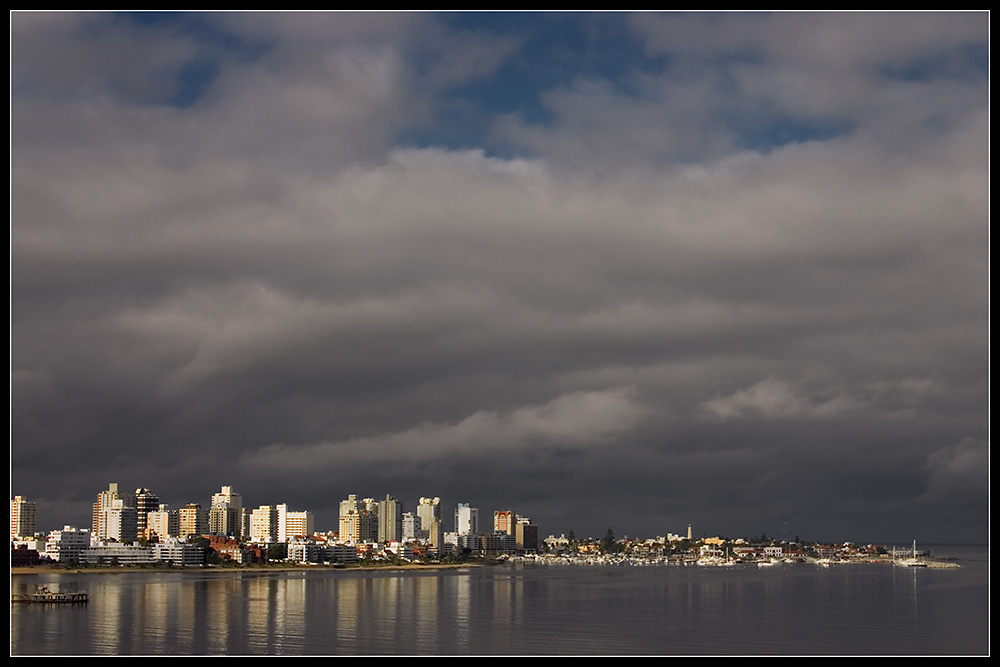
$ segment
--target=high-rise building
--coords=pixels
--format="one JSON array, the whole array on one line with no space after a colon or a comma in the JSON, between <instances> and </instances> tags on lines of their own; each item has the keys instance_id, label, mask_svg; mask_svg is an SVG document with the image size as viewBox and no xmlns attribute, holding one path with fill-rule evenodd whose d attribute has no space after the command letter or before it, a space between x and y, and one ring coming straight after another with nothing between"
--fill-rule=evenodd
<instances>
[{"instance_id":1,"label":"high-rise building","mask_svg":"<svg viewBox=\"0 0 1000 667\"><path fill-rule=\"evenodd\" d=\"M132 544L137 538L137 516L136 509L126 504L126 499L118 498L111 501L111 505L103 510L99 528L100 528L100 540L111 540L123 544Z\"/></svg>"},{"instance_id":2,"label":"high-rise building","mask_svg":"<svg viewBox=\"0 0 1000 667\"><path fill-rule=\"evenodd\" d=\"M511 510L497 511L494 514L494 532L512 535L514 534L517 521L516 513Z\"/></svg>"},{"instance_id":3,"label":"high-rise building","mask_svg":"<svg viewBox=\"0 0 1000 667\"><path fill-rule=\"evenodd\" d=\"M242 531L242 518L238 509L225 502L214 503L209 510L208 519L208 531L213 534L231 537L240 539Z\"/></svg>"},{"instance_id":4,"label":"high-rise building","mask_svg":"<svg viewBox=\"0 0 1000 667\"><path fill-rule=\"evenodd\" d=\"M357 544L360 540L360 515L358 502L355 494L349 494L347 499L340 502L339 509L339 538L341 542L349 544Z\"/></svg>"},{"instance_id":5,"label":"high-rise building","mask_svg":"<svg viewBox=\"0 0 1000 667\"><path fill-rule=\"evenodd\" d=\"M277 513L275 507L262 505L251 512L250 519L250 541L258 543L273 543L277 541L278 526Z\"/></svg>"},{"instance_id":6,"label":"high-rise building","mask_svg":"<svg viewBox=\"0 0 1000 667\"><path fill-rule=\"evenodd\" d=\"M36 503L28 501L24 496L16 496L11 502L11 512L10 516L11 522L11 539L14 540L20 537L33 537L36 529Z\"/></svg>"},{"instance_id":7,"label":"high-rise building","mask_svg":"<svg viewBox=\"0 0 1000 667\"><path fill-rule=\"evenodd\" d=\"M538 527L527 520L518 521L515 529L516 547L519 551L526 552L532 552L537 551L538 545Z\"/></svg>"},{"instance_id":8,"label":"high-rise building","mask_svg":"<svg viewBox=\"0 0 1000 667\"><path fill-rule=\"evenodd\" d=\"M314 531L314 518L312 513L308 511L288 511L284 511L283 526L279 526L279 541L288 541L298 537L307 537L312 535Z\"/></svg>"},{"instance_id":9,"label":"high-rise building","mask_svg":"<svg viewBox=\"0 0 1000 667\"><path fill-rule=\"evenodd\" d=\"M110 483L108 490L99 493L96 501L93 506L92 515L92 539L98 541L106 539L106 535L101 527L105 520L104 511L111 507L114 500L123 499L119 492L117 483Z\"/></svg>"},{"instance_id":10,"label":"high-rise building","mask_svg":"<svg viewBox=\"0 0 1000 667\"><path fill-rule=\"evenodd\" d=\"M158 510L147 514L147 521L145 538L150 539L157 539L169 537L178 537L180 532L179 513L175 510L169 510L168 505L164 504L160 504Z\"/></svg>"},{"instance_id":11,"label":"high-rise building","mask_svg":"<svg viewBox=\"0 0 1000 667\"><path fill-rule=\"evenodd\" d=\"M233 486L222 486L220 492L213 495L211 507L209 511L209 531L216 534L229 536L239 539L243 536L244 514L241 496L233 490Z\"/></svg>"},{"instance_id":12,"label":"high-rise building","mask_svg":"<svg viewBox=\"0 0 1000 667\"><path fill-rule=\"evenodd\" d=\"M444 541L443 523L438 520L434 520L426 530L430 546L436 554L443 555Z\"/></svg>"},{"instance_id":13,"label":"high-rise building","mask_svg":"<svg viewBox=\"0 0 1000 667\"><path fill-rule=\"evenodd\" d=\"M313 534L313 516L311 512L305 511L289 511L286 504L281 504L276 506L277 523L277 542L287 542L296 537L305 537Z\"/></svg>"},{"instance_id":14,"label":"high-rise building","mask_svg":"<svg viewBox=\"0 0 1000 667\"><path fill-rule=\"evenodd\" d=\"M420 521L420 531L416 536L421 539L427 539L430 537L429 532L431 524L435 521L440 522L442 517L441 510L441 502L439 498L420 497L417 509L417 515Z\"/></svg>"},{"instance_id":15,"label":"high-rise building","mask_svg":"<svg viewBox=\"0 0 1000 667\"><path fill-rule=\"evenodd\" d=\"M147 516L149 512L157 511L159 504L159 498L148 489L144 488L139 488L134 492L133 499L133 506L136 510L136 529L137 535L145 535L147 524Z\"/></svg>"},{"instance_id":16,"label":"high-rise building","mask_svg":"<svg viewBox=\"0 0 1000 667\"><path fill-rule=\"evenodd\" d=\"M339 538L340 542L348 544L357 544L360 540L360 528L361 514L355 509L348 510L340 515L339 522Z\"/></svg>"},{"instance_id":17,"label":"high-rise building","mask_svg":"<svg viewBox=\"0 0 1000 667\"><path fill-rule=\"evenodd\" d=\"M478 508L473 508L467 503L458 503L455 513L455 531L459 536L468 535L476 535L479 533L478 520Z\"/></svg>"},{"instance_id":18,"label":"high-rise building","mask_svg":"<svg viewBox=\"0 0 1000 667\"><path fill-rule=\"evenodd\" d=\"M422 539L419 535L424 532L421 528L421 521L419 517L410 512L404 512L402 516L402 540L406 542Z\"/></svg>"},{"instance_id":19,"label":"high-rise building","mask_svg":"<svg viewBox=\"0 0 1000 667\"><path fill-rule=\"evenodd\" d=\"M208 519L208 514L198 503L190 503L178 511L179 527L179 537L188 537L192 535L202 535L209 532Z\"/></svg>"},{"instance_id":20,"label":"high-rise building","mask_svg":"<svg viewBox=\"0 0 1000 667\"><path fill-rule=\"evenodd\" d=\"M402 525L403 503L397 500L387 493L385 500L378 502L378 532L377 536L378 542L383 542L399 541L402 536Z\"/></svg>"}]
</instances>

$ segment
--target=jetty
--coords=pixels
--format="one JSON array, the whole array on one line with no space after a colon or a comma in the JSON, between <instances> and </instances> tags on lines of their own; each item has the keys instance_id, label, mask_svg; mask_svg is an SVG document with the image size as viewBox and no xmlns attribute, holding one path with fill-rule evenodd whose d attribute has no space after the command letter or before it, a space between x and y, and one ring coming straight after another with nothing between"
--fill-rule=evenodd
<instances>
[{"instance_id":1,"label":"jetty","mask_svg":"<svg viewBox=\"0 0 1000 667\"><path fill-rule=\"evenodd\" d=\"M31 593L24 593L12 594L11 599L11 603L63 604L87 604L89 601L88 593L84 592L66 593L52 592L46 587L42 586L37 588L35 592Z\"/></svg>"}]
</instances>

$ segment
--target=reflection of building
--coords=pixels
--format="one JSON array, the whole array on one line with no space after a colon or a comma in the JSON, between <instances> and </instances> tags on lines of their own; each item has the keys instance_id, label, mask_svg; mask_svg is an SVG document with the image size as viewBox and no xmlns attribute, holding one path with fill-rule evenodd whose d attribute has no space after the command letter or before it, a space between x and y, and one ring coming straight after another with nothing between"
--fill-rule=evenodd
<instances>
[{"instance_id":1,"label":"reflection of building","mask_svg":"<svg viewBox=\"0 0 1000 667\"><path fill-rule=\"evenodd\" d=\"M10 526L11 530L11 539L15 540L20 537L30 537L34 535L36 528L36 503L27 501L23 496L16 496L11 502Z\"/></svg>"}]
</instances>

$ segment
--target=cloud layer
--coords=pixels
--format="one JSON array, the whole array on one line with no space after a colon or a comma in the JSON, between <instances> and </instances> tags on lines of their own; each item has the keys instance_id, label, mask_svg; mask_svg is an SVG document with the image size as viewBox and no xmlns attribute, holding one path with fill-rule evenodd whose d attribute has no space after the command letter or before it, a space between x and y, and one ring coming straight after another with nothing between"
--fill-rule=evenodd
<instances>
[{"instance_id":1,"label":"cloud layer","mask_svg":"<svg viewBox=\"0 0 1000 667\"><path fill-rule=\"evenodd\" d=\"M330 14L203 14L158 16L14 13L11 22L12 492L38 500L44 528L87 522L88 502L109 481L151 488L172 504L205 501L223 484L235 484L250 504L286 503L317 512L319 527L334 527L337 502L349 493L472 502L484 511L510 507L539 521L542 532L661 533L687 527L732 534L787 525L804 537L878 539L981 539L988 524L988 483L974 472L988 455L988 22L983 14L540 15Z\"/></svg>"}]
</instances>

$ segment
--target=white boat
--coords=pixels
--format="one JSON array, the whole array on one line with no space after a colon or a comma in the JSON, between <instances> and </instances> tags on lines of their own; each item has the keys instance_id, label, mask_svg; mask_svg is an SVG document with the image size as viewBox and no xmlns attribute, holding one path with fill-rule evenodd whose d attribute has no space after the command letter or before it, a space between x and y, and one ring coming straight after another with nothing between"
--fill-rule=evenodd
<instances>
[{"instance_id":1,"label":"white boat","mask_svg":"<svg viewBox=\"0 0 1000 667\"><path fill-rule=\"evenodd\" d=\"M910 558L900 559L895 561L897 565L908 567L927 567L929 563L917 557L916 546L915 539L914 541Z\"/></svg>"}]
</instances>

